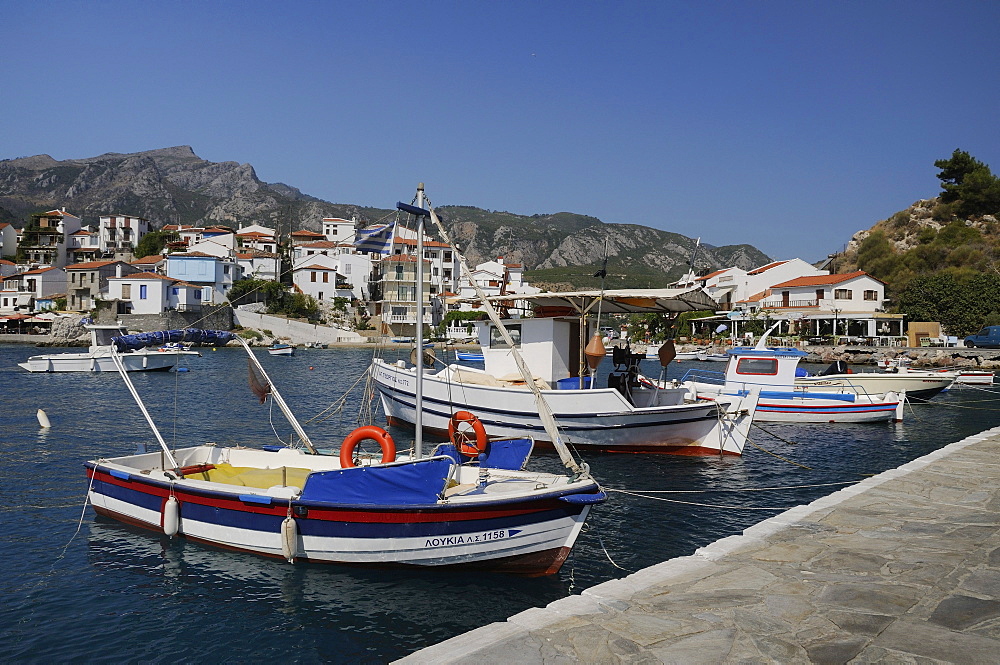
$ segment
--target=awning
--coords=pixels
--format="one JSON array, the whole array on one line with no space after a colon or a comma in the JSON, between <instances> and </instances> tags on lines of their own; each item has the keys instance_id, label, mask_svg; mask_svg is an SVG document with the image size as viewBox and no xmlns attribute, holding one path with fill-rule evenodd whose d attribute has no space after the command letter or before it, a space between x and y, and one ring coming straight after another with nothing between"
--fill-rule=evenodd
<instances>
[{"instance_id":1,"label":"awning","mask_svg":"<svg viewBox=\"0 0 1000 665\"><path fill-rule=\"evenodd\" d=\"M694 289L637 289L600 291L546 292L531 294L514 294L487 298L491 303L526 302L550 311L567 310L566 315L577 315L596 312L599 302L602 314L653 313L665 313L674 314L687 311L709 310L715 311L718 306L716 301L701 287ZM479 302L477 298L468 298L460 301L472 303Z\"/></svg>"}]
</instances>

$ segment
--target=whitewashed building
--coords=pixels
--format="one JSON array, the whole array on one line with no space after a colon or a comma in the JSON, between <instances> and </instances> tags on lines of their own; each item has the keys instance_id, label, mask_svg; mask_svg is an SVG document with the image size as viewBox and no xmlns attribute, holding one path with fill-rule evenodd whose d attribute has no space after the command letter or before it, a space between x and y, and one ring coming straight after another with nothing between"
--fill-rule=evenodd
<instances>
[{"instance_id":1,"label":"whitewashed building","mask_svg":"<svg viewBox=\"0 0 1000 665\"><path fill-rule=\"evenodd\" d=\"M115 214L100 216L98 232L100 252L104 255L125 256L133 256L135 248L144 236L151 231L151 225L148 219L132 215Z\"/></svg>"},{"instance_id":2,"label":"whitewashed building","mask_svg":"<svg viewBox=\"0 0 1000 665\"><path fill-rule=\"evenodd\" d=\"M200 311L202 291L201 287L155 273L149 272L141 272L133 274L109 279L108 298L113 301L117 301L117 314L158 314L168 310L187 311Z\"/></svg>"}]
</instances>

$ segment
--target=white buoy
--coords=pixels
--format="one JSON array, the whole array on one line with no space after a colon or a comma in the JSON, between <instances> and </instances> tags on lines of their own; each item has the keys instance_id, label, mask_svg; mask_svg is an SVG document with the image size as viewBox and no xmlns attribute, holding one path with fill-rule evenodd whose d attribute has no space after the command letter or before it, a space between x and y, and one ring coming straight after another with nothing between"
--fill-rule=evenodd
<instances>
[{"instance_id":1,"label":"white buoy","mask_svg":"<svg viewBox=\"0 0 1000 665\"><path fill-rule=\"evenodd\" d=\"M171 537L177 534L179 527L179 503L172 494L166 501L163 511L163 530L165 534Z\"/></svg>"},{"instance_id":2,"label":"white buoy","mask_svg":"<svg viewBox=\"0 0 1000 665\"><path fill-rule=\"evenodd\" d=\"M51 427L51 424L47 415L44 410L38 409L36 414L40 427L44 429L47 429Z\"/></svg>"},{"instance_id":3,"label":"white buoy","mask_svg":"<svg viewBox=\"0 0 1000 665\"><path fill-rule=\"evenodd\" d=\"M297 523L290 515L282 522L281 529L281 535L282 555L292 564L297 553L297 541L298 537L297 530Z\"/></svg>"}]
</instances>

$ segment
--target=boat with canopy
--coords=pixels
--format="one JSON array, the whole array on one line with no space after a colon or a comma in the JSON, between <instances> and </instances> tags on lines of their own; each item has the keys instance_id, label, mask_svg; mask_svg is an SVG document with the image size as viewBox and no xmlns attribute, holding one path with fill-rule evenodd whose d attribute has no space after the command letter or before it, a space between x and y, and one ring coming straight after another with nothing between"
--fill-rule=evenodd
<instances>
[{"instance_id":1,"label":"boat with canopy","mask_svg":"<svg viewBox=\"0 0 1000 665\"><path fill-rule=\"evenodd\" d=\"M159 331L129 335L122 323L109 324L85 324L91 335L91 343L87 351L36 355L17 365L30 372L46 373L51 372L117 372L117 366L112 357L112 338L128 339L119 355L125 371L159 371L172 369L186 356L200 356L200 353L175 345L186 343L214 344L214 340L203 337L204 330L196 329Z\"/></svg>"}]
</instances>

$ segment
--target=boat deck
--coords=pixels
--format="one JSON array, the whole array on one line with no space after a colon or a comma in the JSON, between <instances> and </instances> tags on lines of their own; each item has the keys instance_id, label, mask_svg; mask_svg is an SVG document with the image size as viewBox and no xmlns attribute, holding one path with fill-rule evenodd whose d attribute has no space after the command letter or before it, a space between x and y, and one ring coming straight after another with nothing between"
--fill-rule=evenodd
<instances>
[{"instance_id":1,"label":"boat deck","mask_svg":"<svg viewBox=\"0 0 1000 665\"><path fill-rule=\"evenodd\" d=\"M544 608L532 609L422 650L399 661L405 663L459 663L668 662L691 663L768 662L996 662L1000 643L1000 482L1000 431L1000 427L971 437L808 504L797 507L696 551L692 556L676 558L556 601Z\"/></svg>"}]
</instances>

